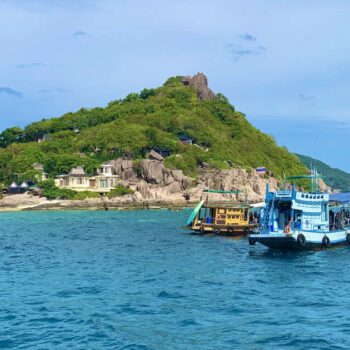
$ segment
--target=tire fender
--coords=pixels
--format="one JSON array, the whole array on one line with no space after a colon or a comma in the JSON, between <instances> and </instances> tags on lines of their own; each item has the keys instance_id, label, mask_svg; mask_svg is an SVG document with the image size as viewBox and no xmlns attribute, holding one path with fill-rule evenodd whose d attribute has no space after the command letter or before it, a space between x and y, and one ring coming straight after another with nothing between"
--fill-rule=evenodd
<instances>
[{"instance_id":1,"label":"tire fender","mask_svg":"<svg viewBox=\"0 0 350 350\"><path fill-rule=\"evenodd\" d=\"M305 247L306 245L306 239L304 235L302 234L298 234L297 238L297 242L300 247Z\"/></svg>"},{"instance_id":2,"label":"tire fender","mask_svg":"<svg viewBox=\"0 0 350 350\"><path fill-rule=\"evenodd\" d=\"M346 240L347 244L350 244L350 234L349 232L346 236Z\"/></svg>"},{"instance_id":3,"label":"tire fender","mask_svg":"<svg viewBox=\"0 0 350 350\"><path fill-rule=\"evenodd\" d=\"M255 245L256 241L254 238L250 237L248 239L249 245Z\"/></svg>"},{"instance_id":4,"label":"tire fender","mask_svg":"<svg viewBox=\"0 0 350 350\"><path fill-rule=\"evenodd\" d=\"M330 246L330 242L329 238L325 235L322 240L322 243L323 247L328 247Z\"/></svg>"}]
</instances>

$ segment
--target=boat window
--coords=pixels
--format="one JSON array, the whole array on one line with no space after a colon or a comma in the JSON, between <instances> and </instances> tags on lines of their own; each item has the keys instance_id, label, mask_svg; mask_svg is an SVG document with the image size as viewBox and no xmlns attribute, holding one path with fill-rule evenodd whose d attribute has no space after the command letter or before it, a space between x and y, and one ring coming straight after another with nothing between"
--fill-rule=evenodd
<instances>
[{"instance_id":1,"label":"boat window","mask_svg":"<svg viewBox=\"0 0 350 350\"><path fill-rule=\"evenodd\" d=\"M328 221L327 209L327 205L323 204L322 206L321 217L322 222L324 222Z\"/></svg>"},{"instance_id":2,"label":"boat window","mask_svg":"<svg viewBox=\"0 0 350 350\"><path fill-rule=\"evenodd\" d=\"M308 195L304 196L307 198L308 198Z\"/></svg>"},{"instance_id":3,"label":"boat window","mask_svg":"<svg viewBox=\"0 0 350 350\"><path fill-rule=\"evenodd\" d=\"M303 198L306 196L303 194L300 196Z\"/></svg>"}]
</instances>

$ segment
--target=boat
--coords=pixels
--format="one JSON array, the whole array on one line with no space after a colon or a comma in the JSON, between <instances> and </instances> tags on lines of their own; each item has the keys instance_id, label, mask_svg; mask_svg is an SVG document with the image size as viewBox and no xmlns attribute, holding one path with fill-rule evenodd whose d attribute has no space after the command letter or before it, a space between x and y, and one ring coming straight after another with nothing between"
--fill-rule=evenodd
<instances>
[{"instance_id":1,"label":"boat","mask_svg":"<svg viewBox=\"0 0 350 350\"><path fill-rule=\"evenodd\" d=\"M258 221L258 210L247 203L217 202L209 200L209 194L238 194L240 191L208 190L202 191L207 194L206 199L201 200L192 212L186 223L187 227L193 231L202 234L212 233L213 234L233 236L241 236L246 235L257 227Z\"/></svg>"},{"instance_id":2,"label":"boat","mask_svg":"<svg viewBox=\"0 0 350 350\"><path fill-rule=\"evenodd\" d=\"M249 244L253 245L257 242L272 249L313 250L321 249L350 244L350 195L340 197L335 194L333 195L326 192L321 192L319 188L319 182L322 176L317 173L317 170L313 170L309 175L299 176L295 176L284 178L283 185L283 189L270 192L267 184L266 191L265 205L261 213L259 220L259 227L258 234L253 233L248 235ZM303 181L308 180L310 184L310 189L307 193L301 188L295 185L296 180ZM291 183L290 187L286 188L286 181Z\"/></svg>"}]
</instances>

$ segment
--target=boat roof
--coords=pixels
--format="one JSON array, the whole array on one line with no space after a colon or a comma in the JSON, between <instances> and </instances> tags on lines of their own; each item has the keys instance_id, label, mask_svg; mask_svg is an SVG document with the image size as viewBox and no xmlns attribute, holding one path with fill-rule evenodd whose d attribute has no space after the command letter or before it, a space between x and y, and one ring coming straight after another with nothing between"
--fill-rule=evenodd
<instances>
[{"instance_id":1,"label":"boat roof","mask_svg":"<svg viewBox=\"0 0 350 350\"><path fill-rule=\"evenodd\" d=\"M254 203L250 204L251 207L256 208L261 208L265 207L265 202L257 202L259 203Z\"/></svg>"},{"instance_id":2,"label":"boat roof","mask_svg":"<svg viewBox=\"0 0 350 350\"><path fill-rule=\"evenodd\" d=\"M226 202L217 202L211 201L213 202L205 202L203 205L203 207L208 208L249 208L250 206L249 204L241 203L233 203L228 201Z\"/></svg>"}]
</instances>

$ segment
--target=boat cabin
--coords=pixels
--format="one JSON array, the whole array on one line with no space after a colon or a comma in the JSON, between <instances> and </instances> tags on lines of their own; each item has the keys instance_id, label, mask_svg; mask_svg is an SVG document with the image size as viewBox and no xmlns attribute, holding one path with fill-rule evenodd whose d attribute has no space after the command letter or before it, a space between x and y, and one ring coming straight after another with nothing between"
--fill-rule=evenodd
<instances>
[{"instance_id":1,"label":"boat cabin","mask_svg":"<svg viewBox=\"0 0 350 350\"><path fill-rule=\"evenodd\" d=\"M321 177L315 169L310 175L294 176L283 179L283 189L272 192L269 191L269 185L266 186L266 193L265 206L261 221L262 226L265 231L279 233L288 233L292 230L303 230L316 232L329 230L329 194L324 192L319 192L319 180ZM310 192L298 191L294 181L296 180L306 180L310 181ZM292 181L293 185L286 189L286 181Z\"/></svg>"},{"instance_id":2,"label":"boat cabin","mask_svg":"<svg viewBox=\"0 0 350 350\"><path fill-rule=\"evenodd\" d=\"M329 229L329 210L328 206L329 198L329 194L325 193L309 193L296 191L295 187L293 186L292 190L281 190L274 192L267 192L266 199L266 206L263 213L262 224L271 232L282 232L287 233L292 229L314 231L325 231Z\"/></svg>"},{"instance_id":3,"label":"boat cabin","mask_svg":"<svg viewBox=\"0 0 350 350\"><path fill-rule=\"evenodd\" d=\"M246 204L227 202L209 202L207 197L206 200L201 201L194 210L191 216L187 222L187 224L193 231L201 233L211 233L237 235L241 235L246 234L255 227L258 225L258 211L251 208L250 205ZM237 191L213 191L210 193L237 193Z\"/></svg>"},{"instance_id":4,"label":"boat cabin","mask_svg":"<svg viewBox=\"0 0 350 350\"><path fill-rule=\"evenodd\" d=\"M218 203L212 203L202 207L200 210L193 223L192 228L194 231L211 232L218 231L222 232L239 231L244 231L245 227L249 226L249 206L234 206L228 204Z\"/></svg>"}]
</instances>

